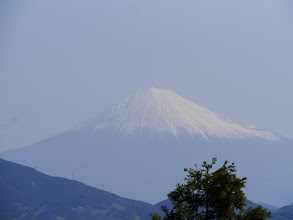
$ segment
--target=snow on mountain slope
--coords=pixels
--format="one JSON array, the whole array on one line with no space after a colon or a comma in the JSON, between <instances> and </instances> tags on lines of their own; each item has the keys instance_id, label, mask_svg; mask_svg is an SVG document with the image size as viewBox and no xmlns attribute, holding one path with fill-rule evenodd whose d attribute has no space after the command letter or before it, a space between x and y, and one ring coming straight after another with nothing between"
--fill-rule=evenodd
<instances>
[{"instance_id":1,"label":"snow on mountain slope","mask_svg":"<svg viewBox=\"0 0 293 220\"><path fill-rule=\"evenodd\" d=\"M234 139L242 139L259 138L269 140L274 140L278 138L273 133L269 131L246 128L223 117L209 110L183 98L175 93L169 90L151 88L145 90L139 91L135 94L124 99L124 101L114 107L111 112L100 117L97 117L77 127L73 130L81 130L97 131L103 129L113 129L121 134L128 135L138 135L146 132L153 136L161 136L165 134L171 134L175 136L182 132L188 133L192 136L199 135L207 139L211 137Z\"/></svg>"}]
</instances>

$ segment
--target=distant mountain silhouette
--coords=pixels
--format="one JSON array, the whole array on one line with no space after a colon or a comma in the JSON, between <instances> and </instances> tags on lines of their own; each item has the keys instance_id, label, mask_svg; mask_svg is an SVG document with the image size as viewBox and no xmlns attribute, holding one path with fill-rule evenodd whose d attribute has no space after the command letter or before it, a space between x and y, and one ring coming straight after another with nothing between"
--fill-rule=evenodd
<instances>
[{"instance_id":1,"label":"distant mountain silhouette","mask_svg":"<svg viewBox=\"0 0 293 220\"><path fill-rule=\"evenodd\" d=\"M169 199L162 201L156 204L157 207L161 207L164 206L168 208L169 210L173 208L173 205ZM246 200L246 208L252 207L250 208L256 208L258 205L255 203L249 200Z\"/></svg>"},{"instance_id":2,"label":"distant mountain silhouette","mask_svg":"<svg viewBox=\"0 0 293 220\"><path fill-rule=\"evenodd\" d=\"M272 216L271 220L292 220L293 218L293 205L288 205L290 206L285 206L280 208L276 210L273 210L272 212Z\"/></svg>"},{"instance_id":3,"label":"distant mountain silhouette","mask_svg":"<svg viewBox=\"0 0 293 220\"><path fill-rule=\"evenodd\" d=\"M101 219L121 219L125 220L150 219L150 212L160 212L160 208L143 202L123 198L111 193L91 187L79 182L62 178L54 177L38 172L31 168L20 165L0 159L0 219L9 220L9 219L28 220L35 220L39 219L46 220L59 220L63 219L78 220Z\"/></svg>"},{"instance_id":4,"label":"distant mountain silhouette","mask_svg":"<svg viewBox=\"0 0 293 220\"><path fill-rule=\"evenodd\" d=\"M260 202L256 204L261 205L265 208L269 210L276 210L279 208L277 207L276 206L261 202Z\"/></svg>"}]
</instances>

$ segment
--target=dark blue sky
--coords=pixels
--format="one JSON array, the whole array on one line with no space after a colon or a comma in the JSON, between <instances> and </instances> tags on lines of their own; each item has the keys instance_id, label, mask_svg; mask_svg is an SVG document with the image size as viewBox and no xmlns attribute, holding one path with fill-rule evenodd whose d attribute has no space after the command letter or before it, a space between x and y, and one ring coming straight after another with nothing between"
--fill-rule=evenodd
<instances>
[{"instance_id":1,"label":"dark blue sky","mask_svg":"<svg viewBox=\"0 0 293 220\"><path fill-rule=\"evenodd\" d=\"M278 1L269 0L217 1L130 0L78 1L69 0L65 1L19 1L1 0L0 8L0 152L11 148L24 146L68 129L110 108L114 104L138 89L152 87L171 89L184 97L242 124L269 129L293 138L293 98L293 5L290 0Z\"/></svg>"}]
</instances>

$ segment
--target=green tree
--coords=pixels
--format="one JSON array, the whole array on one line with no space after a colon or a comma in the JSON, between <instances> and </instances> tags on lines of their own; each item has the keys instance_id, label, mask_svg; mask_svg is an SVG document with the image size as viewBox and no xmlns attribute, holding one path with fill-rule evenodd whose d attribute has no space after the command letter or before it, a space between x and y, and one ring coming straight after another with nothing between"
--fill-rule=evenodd
<instances>
[{"instance_id":1,"label":"green tree","mask_svg":"<svg viewBox=\"0 0 293 220\"><path fill-rule=\"evenodd\" d=\"M207 220L216 219L220 220L225 219L248 219L247 216L258 216L261 218L250 218L253 219L267 219L271 214L261 207L244 211L244 207L246 206L246 198L244 193L241 189L245 187L246 179L248 178L238 178L236 175L236 168L234 164L228 165L227 161L217 170L213 171L213 167L216 163L217 159L213 158L210 164L204 161L200 170L195 164L195 169L190 168L188 169L183 169L188 173L184 184L177 184L176 189L168 194L168 197L173 205L173 207L170 211L167 207L161 207L165 215L163 218L156 213L151 214L153 220L158 220L162 219L167 220L185 220L202 219Z\"/></svg>"}]
</instances>

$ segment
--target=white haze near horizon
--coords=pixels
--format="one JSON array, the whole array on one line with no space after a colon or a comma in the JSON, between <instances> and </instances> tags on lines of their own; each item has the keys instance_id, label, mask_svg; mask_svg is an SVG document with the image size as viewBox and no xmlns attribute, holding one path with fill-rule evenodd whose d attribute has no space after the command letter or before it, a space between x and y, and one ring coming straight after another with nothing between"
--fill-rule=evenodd
<instances>
[{"instance_id":1,"label":"white haze near horizon","mask_svg":"<svg viewBox=\"0 0 293 220\"><path fill-rule=\"evenodd\" d=\"M27 145L69 129L94 116L107 110L126 96L144 88L153 87L169 89L188 99L244 125L252 125L257 128L270 129L293 139L292 95L293 69L293 5L291 1L254 0L236 1L204 1L142 0L69 1L20 1L1 0L0 5L0 140L0 152L10 149Z\"/></svg>"}]
</instances>

